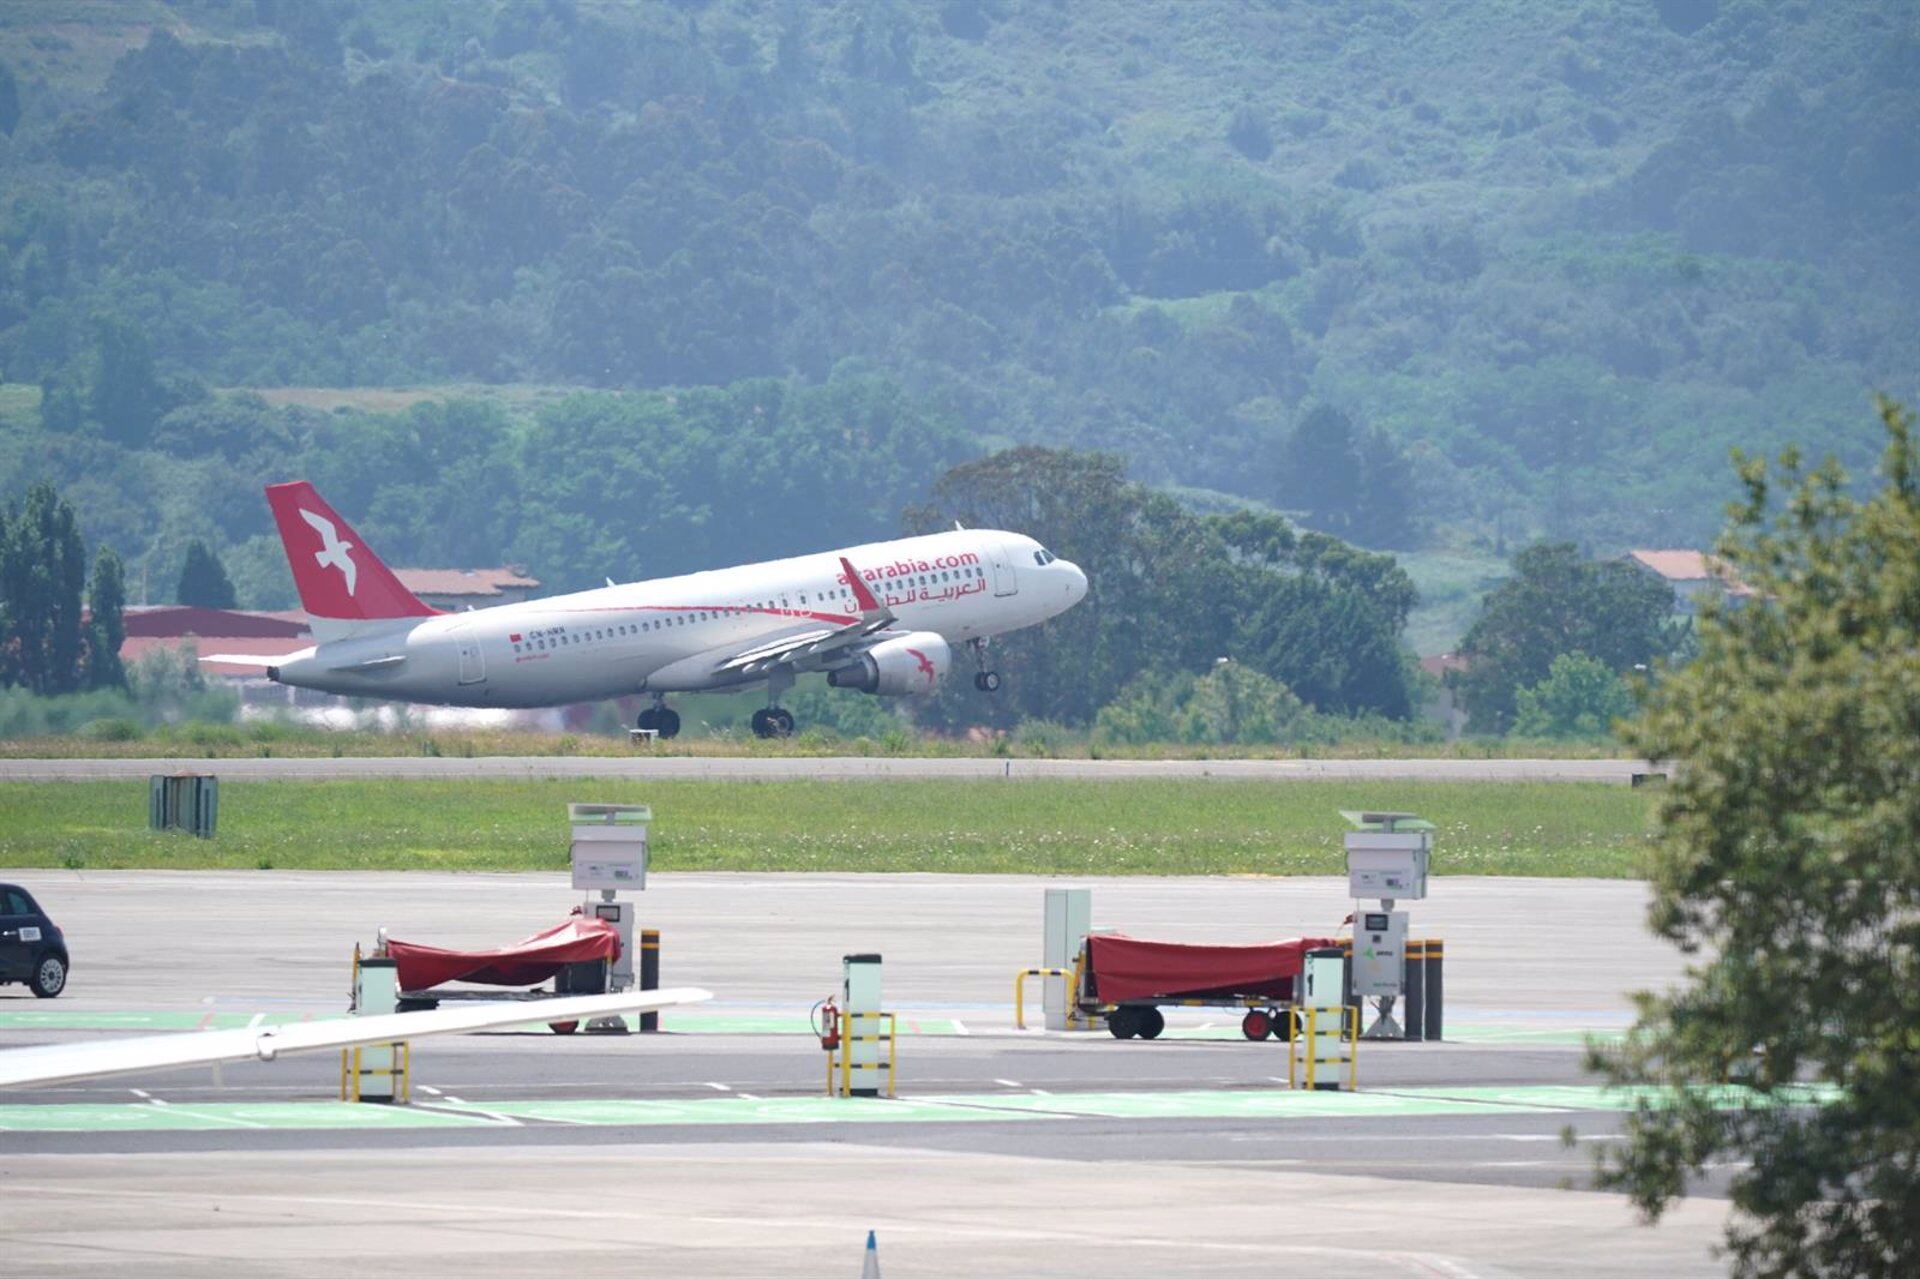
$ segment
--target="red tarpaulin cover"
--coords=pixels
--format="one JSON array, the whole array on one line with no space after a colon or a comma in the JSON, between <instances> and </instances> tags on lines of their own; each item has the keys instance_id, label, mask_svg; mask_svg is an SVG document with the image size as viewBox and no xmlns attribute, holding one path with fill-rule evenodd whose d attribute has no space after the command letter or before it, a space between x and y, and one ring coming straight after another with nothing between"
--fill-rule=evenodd
<instances>
[{"instance_id":1,"label":"red tarpaulin cover","mask_svg":"<svg viewBox=\"0 0 1920 1279\"><path fill-rule=\"evenodd\" d=\"M389 939L386 952L395 961L399 983L402 990L424 990L453 980L500 986L532 986L553 976L566 964L619 957L619 934L612 922L576 916L557 926L500 949L476 951L459 951Z\"/></svg>"},{"instance_id":2,"label":"red tarpaulin cover","mask_svg":"<svg viewBox=\"0 0 1920 1279\"><path fill-rule=\"evenodd\" d=\"M1087 938L1094 997L1106 1002L1158 998L1195 998L1241 996L1287 999L1293 995L1293 981L1303 970L1307 950L1341 945L1337 939L1305 938L1253 945L1207 945L1142 940L1116 934L1095 934Z\"/></svg>"}]
</instances>

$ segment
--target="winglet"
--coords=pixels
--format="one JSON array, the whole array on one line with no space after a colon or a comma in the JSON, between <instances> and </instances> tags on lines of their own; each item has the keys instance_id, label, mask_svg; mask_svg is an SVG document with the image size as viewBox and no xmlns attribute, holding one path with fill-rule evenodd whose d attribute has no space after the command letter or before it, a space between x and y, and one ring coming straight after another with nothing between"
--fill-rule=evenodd
<instances>
[{"instance_id":1,"label":"winglet","mask_svg":"<svg viewBox=\"0 0 1920 1279\"><path fill-rule=\"evenodd\" d=\"M844 555L839 559L846 579L850 586L857 604L862 613L875 613L881 611L881 605L866 586L863 579Z\"/></svg>"}]
</instances>

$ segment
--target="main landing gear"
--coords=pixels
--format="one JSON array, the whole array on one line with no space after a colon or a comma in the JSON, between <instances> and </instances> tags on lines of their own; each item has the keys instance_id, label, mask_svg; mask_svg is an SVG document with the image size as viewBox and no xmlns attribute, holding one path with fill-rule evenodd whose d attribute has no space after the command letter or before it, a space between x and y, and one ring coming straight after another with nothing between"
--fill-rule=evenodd
<instances>
[{"instance_id":1,"label":"main landing gear","mask_svg":"<svg viewBox=\"0 0 1920 1279\"><path fill-rule=\"evenodd\" d=\"M794 732L795 722L791 713L783 708L768 707L756 710L751 717L751 727L756 736L765 739L789 737Z\"/></svg>"},{"instance_id":2,"label":"main landing gear","mask_svg":"<svg viewBox=\"0 0 1920 1279\"><path fill-rule=\"evenodd\" d=\"M661 739L670 739L678 735L681 728L681 720L677 712L670 709L662 701L640 712L637 717L636 726L639 730L656 732Z\"/></svg>"},{"instance_id":3,"label":"main landing gear","mask_svg":"<svg viewBox=\"0 0 1920 1279\"><path fill-rule=\"evenodd\" d=\"M998 672L986 668L989 641L985 636L967 641L979 669L974 678L974 685L977 690L986 693L996 693L1001 686L1001 677Z\"/></svg>"}]
</instances>

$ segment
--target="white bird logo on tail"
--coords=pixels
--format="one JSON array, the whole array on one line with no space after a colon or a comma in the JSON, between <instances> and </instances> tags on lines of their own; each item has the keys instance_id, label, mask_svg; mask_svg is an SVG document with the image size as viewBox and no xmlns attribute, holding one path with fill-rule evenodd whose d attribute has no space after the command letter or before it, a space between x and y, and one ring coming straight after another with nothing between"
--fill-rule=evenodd
<instances>
[{"instance_id":1,"label":"white bird logo on tail","mask_svg":"<svg viewBox=\"0 0 1920 1279\"><path fill-rule=\"evenodd\" d=\"M341 539L333 522L308 510L301 509L300 513L303 519L320 534L323 542L323 549L315 553L316 563L322 567L334 567L342 572L347 592L351 597L355 592L357 566L349 553L355 544Z\"/></svg>"}]
</instances>

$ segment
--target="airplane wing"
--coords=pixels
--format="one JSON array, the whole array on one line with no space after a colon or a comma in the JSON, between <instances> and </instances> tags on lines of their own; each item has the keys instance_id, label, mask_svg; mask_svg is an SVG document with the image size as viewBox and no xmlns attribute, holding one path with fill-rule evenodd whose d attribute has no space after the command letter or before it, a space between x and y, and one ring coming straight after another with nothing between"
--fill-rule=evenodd
<instances>
[{"instance_id":1,"label":"airplane wing","mask_svg":"<svg viewBox=\"0 0 1920 1279\"><path fill-rule=\"evenodd\" d=\"M287 659L281 656L269 657L253 654L211 654L197 656L197 662L204 664L220 663L232 665L264 668L273 665L281 664Z\"/></svg>"},{"instance_id":2,"label":"airplane wing","mask_svg":"<svg viewBox=\"0 0 1920 1279\"><path fill-rule=\"evenodd\" d=\"M525 1001L486 1001L427 1011L341 1018L260 1028L193 1032L0 1050L0 1087L50 1083L186 1066L273 1059L283 1054L413 1040L430 1036L650 1011L711 999L710 992L694 987Z\"/></svg>"},{"instance_id":3,"label":"airplane wing","mask_svg":"<svg viewBox=\"0 0 1920 1279\"><path fill-rule=\"evenodd\" d=\"M856 648L869 638L893 624L895 615L875 598L848 559L841 557L840 562L860 612L856 620L838 627L808 631L767 642L728 657L715 668L715 675L757 676L783 664L803 669L815 668L821 660L850 648Z\"/></svg>"}]
</instances>

